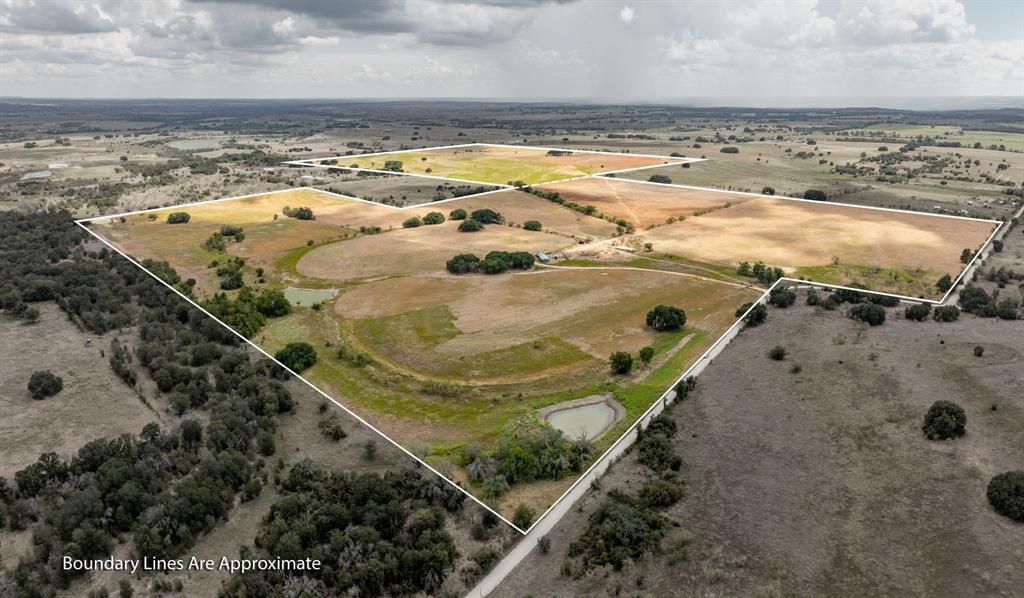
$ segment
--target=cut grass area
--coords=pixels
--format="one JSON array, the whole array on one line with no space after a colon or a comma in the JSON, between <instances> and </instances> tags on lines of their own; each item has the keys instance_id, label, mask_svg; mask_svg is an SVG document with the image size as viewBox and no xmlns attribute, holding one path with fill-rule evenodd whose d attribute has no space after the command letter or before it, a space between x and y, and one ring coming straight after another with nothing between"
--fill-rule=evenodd
<instances>
[{"instance_id":1,"label":"cut grass area","mask_svg":"<svg viewBox=\"0 0 1024 598\"><path fill-rule=\"evenodd\" d=\"M447 304L443 304L384 317L364 318L356 321L352 328L359 341L370 353L416 373L476 384L485 384L495 379L550 370L558 370L575 366L584 367L595 360L578 348L557 337L545 337L503 348L470 354L446 354L440 345L463 334L455 326L453 314Z\"/></svg>"}]
</instances>

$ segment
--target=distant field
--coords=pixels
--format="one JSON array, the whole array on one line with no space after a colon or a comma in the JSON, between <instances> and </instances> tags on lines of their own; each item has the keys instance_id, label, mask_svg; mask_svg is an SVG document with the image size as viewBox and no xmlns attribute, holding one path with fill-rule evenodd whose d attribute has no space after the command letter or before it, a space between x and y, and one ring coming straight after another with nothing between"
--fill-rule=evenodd
<instances>
[{"instance_id":1,"label":"distant field","mask_svg":"<svg viewBox=\"0 0 1024 598\"><path fill-rule=\"evenodd\" d=\"M678 160L619 154L601 154L567 151L563 154L549 155L548 150L509 146L477 146L393 152L371 156L343 156L336 159L336 165L382 170L387 168L387 162L401 162L401 172L501 184L523 181L530 185L621 169L669 164ZM321 165L326 161L317 160Z\"/></svg>"},{"instance_id":2,"label":"distant field","mask_svg":"<svg viewBox=\"0 0 1024 598\"><path fill-rule=\"evenodd\" d=\"M593 206L603 213L629 221L639 228L666 223L666 219L684 217L748 201L752 197L735 194L725 194L713 191L691 190L682 194L678 188L653 184L647 185L607 178L596 177L546 185L541 189L545 192L557 192L563 199L585 206Z\"/></svg>"},{"instance_id":3,"label":"distant field","mask_svg":"<svg viewBox=\"0 0 1024 598\"><path fill-rule=\"evenodd\" d=\"M220 291L216 265L233 256L244 258L243 279L250 288L334 288L338 292L323 305L294 308L289 315L269 319L252 340L272 354L290 342L308 342L318 351L318 361L304 376L406 446L465 478L465 471L452 465L463 446L495 447L501 437L536 419L539 409L596 394L606 394L621 403L625 418L595 440L598 448L610 445L735 319L735 310L761 293L749 286L652 269L542 267L493 275L449 275L444 264L457 253L472 253L482 257L491 251L560 252L593 237L606 238L616 234L616 226L521 191L509 191L402 210L304 189L226 201L180 207L93 222L93 230L135 257L166 260L185 278L195 278L198 301L206 301ZM500 211L506 221L473 233L458 232L456 221L406 228L401 224L412 216L484 208ZM569 480L542 480L517 487L509 495L543 511ZM685 308L688 322L682 330L658 333L645 325L646 312L661 302ZM654 349L654 359L625 376L610 376L608 357L615 351L637 352L648 345ZM243 227L244 241L227 241L224 252L202 246L223 224ZM311 207L315 220L297 220L283 215L284 207ZM187 224L167 224L166 217L171 211L186 211L191 217ZM541 232L520 227L525 220L541 221ZM499 502L508 514L516 503ZM380 233L359 232L372 225Z\"/></svg>"}]
</instances>

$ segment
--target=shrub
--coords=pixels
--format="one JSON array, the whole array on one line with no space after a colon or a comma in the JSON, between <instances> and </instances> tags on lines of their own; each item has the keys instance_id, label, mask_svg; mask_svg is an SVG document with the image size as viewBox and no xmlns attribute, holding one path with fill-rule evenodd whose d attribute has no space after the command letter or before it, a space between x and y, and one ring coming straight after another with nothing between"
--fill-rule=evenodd
<instances>
[{"instance_id":1,"label":"shrub","mask_svg":"<svg viewBox=\"0 0 1024 598\"><path fill-rule=\"evenodd\" d=\"M904 313L906 320L923 321L927 319L931 312L931 307L927 304L913 304L906 308Z\"/></svg>"},{"instance_id":2,"label":"shrub","mask_svg":"<svg viewBox=\"0 0 1024 598\"><path fill-rule=\"evenodd\" d=\"M956 404L945 400L938 400L930 407L925 416L922 428L926 437L931 440L943 440L962 436L965 434L966 416L963 408Z\"/></svg>"},{"instance_id":3,"label":"shrub","mask_svg":"<svg viewBox=\"0 0 1024 598\"><path fill-rule=\"evenodd\" d=\"M190 214L186 212L173 212L168 215L166 220L168 224L174 224L185 223L189 222L190 218Z\"/></svg>"},{"instance_id":4,"label":"shrub","mask_svg":"<svg viewBox=\"0 0 1024 598\"><path fill-rule=\"evenodd\" d=\"M681 499L684 493L682 483L678 476L674 474L673 474L650 480L643 485L638 493L638 497L644 505L653 508L661 508L673 505Z\"/></svg>"},{"instance_id":5,"label":"shrub","mask_svg":"<svg viewBox=\"0 0 1024 598\"><path fill-rule=\"evenodd\" d=\"M755 327L765 322L767 318L767 309L763 304L759 303L750 308L749 304L741 307L736 313L737 317L741 316L745 313L747 309L751 309L743 319L748 326Z\"/></svg>"},{"instance_id":6,"label":"shrub","mask_svg":"<svg viewBox=\"0 0 1024 598\"><path fill-rule=\"evenodd\" d=\"M648 364L653 358L655 352L653 347L647 346L642 348L639 352L639 358L644 364Z\"/></svg>"},{"instance_id":7,"label":"shrub","mask_svg":"<svg viewBox=\"0 0 1024 598\"><path fill-rule=\"evenodd\" d=\"M622 351L615 351L610 358L610 366L613 374L621 375L625 375L631 372L633 365L633 358L630 353Z\"/></svg>"},{"instance_id":8,"label":"shrub","mask_svg":"<svg viewBox=\"0 0 1024 598\"><path fill-rule=\"evenodd\" d=\"M640 501L614 489L594 513L590 515L586 529L569 547L568 556L572 558L580 557L584 568L609 565L618 571L628 562L636 561L656 548L665 532L666 520L656 512L646 507ZM572 571L572 565L567 561L563 570Z\"/></svg>"},{"instance_id":9,"label":"shrub","mask_svg":"<svg viewBox=\"0 0 1024 598\"><path fill-rule=\"evenodd\" d=\"M944 293L948 291L952 286L952 280L949 274L945 274L936 282L936 286L940 292Z\"/></svg>"},{"instance_id":10,"label":"shrub","mask_svg":"<svg viewBox=\"0 0 1024 598\"><path fill-rule=\"evenodd\" d=\"M774 188L770 186L765 186L764 188L763 186L761 193L764 195L775 195L775 191L776 192Z\"/></svg>"},{"instance_id":11,"label":"shrub","mask_svg":"<svg viewBox=\"0 0 1024 598\"><path fill-rule=\"evenodd\" d=\"M471 218L466 219L461 221L458 227L458 232L476 232L484 229L483 224L476 220Z\"/></svg>"},{"instance_id":12,"label":"shrub","mask_svg":"<svg viewBox=\"0 0 1024 598\"><path fill-rule=\"evenodd\" d=\"M806 304L810 306L816 306L821 304L821 298L817 291L813 289L807 292L806 300Z\"/></svg>"},{"instance_id":13,"label":"shrub","mask_svg":"<svg viewBox=\"0 0 1024 598\"><path fill-rule=\"evenodd\" d=\"M449 220L463 220L467 218L467 214L466 210L460 208L453 210L449 213Z\"/></svg>"},{"instance_id":14,"label":"shrub","mask_svg":"<svg viewBox=\"0 0 1024 598\"><path fill-rule=\"evenodd\" d=\"M532 524L536 515L536 511L524 503L520 503L515 510L512 521L515 526L522 530L528 529Z\"/></svg>"},{"instance_id":15,"label":"shrub","mask_svg":"<svg viewBox=\"0 0 1024 598\"><path fill-rule=\"evenodd\" d=\"M682 458L675 452L668 434L653 433L647 429L638 442L638 461L655 471L675 470L679 470L682 464Z\"/></svg>"},{"instance_id":16,"label":"shrub","mask_svg":"<svg viewBox=\"0 0 1024 598\"><path fill-rule=\"evenodd\" d=\"M1024 470L1015 470L1002 473L993 477L987 488L987 497L996 512L1015 521L1024 523Z\"/></svg>"},{"instance_id":17,"label":"shrub","mask_svg":"<svg viewBox=\"0 0 1024 598\"><path fill-rule=\"evenodd\" d=\"M296 372L300 372L310 367L316 363L317 359L317 355L315 349L309 344L305 342L294 342L289 343L275 354L275 358L289 368Z\"/></svg>"},{"instance_id":18,"label":"shrub","mask_svg":"<svg viewBox=\"0 0 1024 598\"><path fill-rule=\"evenodd\" d=\"M648 181L650 182L662 184L672 184L672 179L666 175L658 174L654 174L649 177Z\"/></svg>"},{"instance_id":19,"label":"shrub","mask_svg":"<svg viewBox=\"0 0 1024 598\"><path fill-rule=\"evenodd\" d=\"M817 201L827 201L827 195L823 191L815 189L807 189L803 195L804 200L805 199Z\"/></svg>"},{"instance_id":20,"label":"shrub","mask_svg":"<svg viewBox=\"0 0 1024 598\"><path fill-rule=\"evenodd\" d=\"M932 314L935 321L942 322L950 322L958 320L960 311L956 306L948 305L950 306L942 306L936 307Z\"/></svg>"},{"instance_id":21,"label":"shrub","mask_svg":"<svg viewBox=\"0 0 1024 598\"><path fill-rule=\"evenodd\" d=\"M973 354L977 357L982 357L984 353L984 347L980 345L976 346L975 346L973 350Z\"/></svg>"},{"instance_id":22,"label":"shrub","mask_svg":"<svg viewBox=\"0 0 1024 598\"><path fill-rule=\"evenodd\" d=\"M782 308L786 308L794 304L796 300L796 293L788 289L778 287L771 291L769 298L769 302L776 307Z\"/></svg>"},{"instance_id":23,"label":"shrub","mask_svg":"<svg viewBox=\"0 0 1024 598\"><path fill-rule=\"evenodd\" d=\"M885 323L886 311L882 306L872 303L863 303L852 306L849 311L849 316L853 319L865 322L872 326L877 326Z\"/></svg>"},{"instance_id":24,"label":"shrub","mask_svg":"<svg viewBox=\"0 0 1024 598\"><path fill-rule=\"evenodd\" d=\"M778 345L769 350L768 355L771 359L778 361L784 360L787 354L786 348Z\"/></svg>"},{"instance_id":25,"label":"shrub","mask_svg":"<svg viewBox=\"0 0 1024 598\"><path fill-rule=\"evenodd\" d=\"M736 154L740 153L739 152L739 148L732 146L727 146L720 149L720 153Z\"/></svg>"},{"instance_id":26,"label":"shrub","mask_svg":"<svg viewBox=\"0 0 1024 598\"><path fill-rule=\"evenodd\" d=\"M31 374L27 388L32 398L36 400L41 400L55 395L63 389L63 381L61 377L55 375L49 370L43 371L36 371Z\"/></svg>"},{"instance_id":27,"label":"shrub","mask_svg":"<svg viewBox=\"0 0 1024 598\"><path fill-rule=\"evenodd\" d=\"M348 436L344 430L338 417L333 413L318 422L318 428L324 437L332 441L337 442Z\"/></svg>"},{"instance_id":28,"label":"shrub","mask_svg":"<svg viewBox=\"0 0 1024 598\"><path fill-rule=\"evenodd\" d=\"M303 207L293 208L286 206L281 210L283 214L288 217L301 220L315 220L315 217L311 208L307 207Z\"/></svg>"},{"instance_id":29,"label":"shrub","mask_svg":"<svg viewBox=\"0 0 1024 598\"><path fill-rule=\"evenodd\" d=\"M531 220L524 223L523 226L524 229L530 231L542 231L542 225L539 221Z\"/></svg>"},{"instance_id":30,"label":"shrub","mask_svg":"<svg viewBox=\"0 0 1024 598\"><path fill-rule=\"evenodd\" d=\"M434 225L443 223L446 220L443 214L439 212L430 212L424 216L422 220L423 224L428 225Z\"/></svg>"},{"instance_id":31,"label":"shrub","mask_svg":"<svg viewBox=\"0 0 1024 598\"><path fill-rule=\"evenodd\" d=\"M478 271L480 263L480 259L475 255L467 253L457 255L447 261L446 265L446 269L453 274L459 274L470 273Z\"/></svg>"},{"instance_id":32,"label":"shrub","mask_svg":"<svg viewBox=\"0 0 1024 598\"><path fill-rule=\"evenodd\" d=\"M686 320L686 314L682 309L672 306L662 304L649 311L646 317L646 325L651 327L659 331L668 331L677 330L685 326Z\"/></svg>"},{"instance_id":33,"label":"shrub","mask_svg":"<svg viewBox=\"0 0 1024 598\"><path fill-rule=\"evenodd\" d=\"M402 223L403 228L412 228L419 227L423 225L423 221L418 217L411 217L407 219Z\"/></svg>"},{"instance_id":34,"label":"shrub","mask_svg":"<svg viewBox=\"0 0 1024 598\"><path fill-rule=\"evenodd\" d=\"M474 211L471 213L470 218L482 224L501 224L504 220L501 214L493 210L487 208L483 208Z\"/></svg>"}]
</instances>

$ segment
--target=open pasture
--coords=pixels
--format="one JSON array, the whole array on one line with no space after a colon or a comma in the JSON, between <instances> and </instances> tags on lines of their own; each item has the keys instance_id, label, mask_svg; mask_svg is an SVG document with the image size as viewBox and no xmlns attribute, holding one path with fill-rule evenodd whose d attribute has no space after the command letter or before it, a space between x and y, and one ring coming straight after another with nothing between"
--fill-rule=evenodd
<instances>
[{"instance_id":1,"label":"open pasture","mask_svg":"<svg viewBox=\"0 0 1024 598\"><path fill-rule=\"evenodd\" d=\"M641 240L653 244L655 252L674 255L698 261L732 265L760 261L783 268L789 275L826 283L846 285L857 282L877 291L932 298L942 296L934 284L945 273L955 278L964 266L960 259L963 250L977 251L996 227L993 222L944 217L908 212L895 212L817 202L763 197L640 233ZM687 189L676 189L684 197L691 192Z\"/></svg>"},{"instance_id":2,"label":"open pasture","mask_svg":"<svg viewBox=\"0 0 1024 598\"><path fill-rule=\"evenodd\" d=\"M401 151L363 156L343 156L329 160L338 166L379 170L390 169L388 163L401 162L401 171L406 173L436 176L489 183L506 184L516 181L536 184L618 170L674 163L678 159L611 153L597 153L510 146L470 145L435 149ZM313 162L321 164L329 163L322 159Z\"/></svg>"},{"instance_id":3,"label":"open pasture","mask_svg":"<svg viewBox=\"0 0 1024 598\"><path fill-rule=\"evenodd\" d=\"M678 188L653 184L648 185L608 178L593 177L542 186L543 192L557 192L564 200L586 206L593 206L603 213L631 222L638 228L664 224L670 218L676 219L733 205L752 199L752 197L735 194L725 194L713 191L694 190L683 195Z\"/></svg>"}]
</instances>

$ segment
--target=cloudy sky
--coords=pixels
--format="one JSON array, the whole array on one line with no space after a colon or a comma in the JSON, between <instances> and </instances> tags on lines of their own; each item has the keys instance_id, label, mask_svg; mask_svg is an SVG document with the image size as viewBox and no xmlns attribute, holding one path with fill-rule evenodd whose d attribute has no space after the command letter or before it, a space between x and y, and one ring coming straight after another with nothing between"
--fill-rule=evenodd
<instances>
[{"instance_id":1,"label":"cloudy sky","mask_svg":"<svg viewBox=\"0 0 1024 598\"><path fill-rule=\"evenodd\" d=\"M668 101L686 98L788 98L828 98L931 96L1024 96L1024 3L1019 0L823 1L528 1L381 0L374 2L336 2L332 0L0 0L0 96L71 97L273 97L277 98L438 97Z\"/></svg>"}]
</instances>

